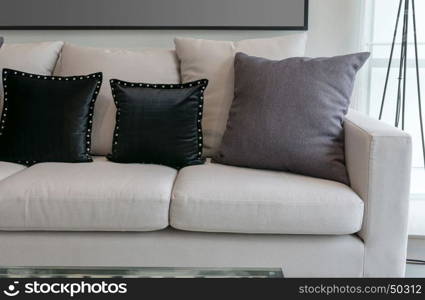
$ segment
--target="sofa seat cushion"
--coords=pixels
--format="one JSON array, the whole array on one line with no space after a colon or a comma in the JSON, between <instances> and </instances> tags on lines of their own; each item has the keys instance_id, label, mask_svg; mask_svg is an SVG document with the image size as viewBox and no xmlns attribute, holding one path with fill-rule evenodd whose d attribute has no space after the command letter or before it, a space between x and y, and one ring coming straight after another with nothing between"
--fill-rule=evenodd
<instances>
[{"instance_id":1,"label":"sofa seat cushion","mask_svg":"<svg viewBox=\"0 0 425 300\"><path fill-rule=\"evenodd\" d=\"M23 165L14 163L0 161L0 181L12 175L25 169L27 168Z\"/></svg>"},{"instance_id":2,"label":"sofa seat cushion","mask_svg":"<svg viewBox=\"0 0 425 300\"><path fill-rule=\"evenodd\" d=\"M0 230L40 230L81 231L149 231L162 229L168 226L170 197L177 171L171 168L157 165L125 164L119 164L107 161L104 157L98 158L92 163L39 163L0 182Z\"/></svg>"},{"instance_id":3,"label":"sofa seat cushion","mask_svg":"<svg viewBox=\"0 0 425 300\"><path fill-rule=\"evenodd\" d=\"M346 185L337 182L281 172L249 169L209 163L201 166L192 166L182 169L179 173L174 186L170 211L170 223L174 228L191 231L280 234L353 234L361 229L364 205L362 200Z\"/></svg>"}]
</instances>

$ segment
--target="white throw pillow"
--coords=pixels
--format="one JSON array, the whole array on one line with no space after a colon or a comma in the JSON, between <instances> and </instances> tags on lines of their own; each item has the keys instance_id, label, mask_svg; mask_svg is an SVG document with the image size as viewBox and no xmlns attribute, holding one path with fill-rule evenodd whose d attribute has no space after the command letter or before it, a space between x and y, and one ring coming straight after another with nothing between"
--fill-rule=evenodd
<instances>
[{"instance_id":1,"label":"white throw pillow","mask_svg":"<svg viewBox=\"0 0 425 300\"><path fill-rule=\"evenodd\" d=\"M180 83L179 65L174 50L164 49L149 49L141 51L132 51L121 49L108 49L84 47L69 44L65 43L54 74L60 76L65 76L77 74L86 74L96 72L103 72L103 83L98 97L96 102L93 122L92 149L93 154L98 155L106 155L111 153L115 122L116 108L113 101L109 80L113 78L121 79L127 81L153 83Z\"/></svg>"},{"instance_id":2,"label":"white throw pillow","mask_svg":"<svg viewBox=\"0 0 425 300\"><path fill-rule=\"evenodd\" d=\"M53 42L30 43L12 44L5 43L0 49L0 71L4 68L8 68L36 74L51 75L56 63L63 44L60 40ZM0 113L3 108L3 89L2 80L0 80Z\"/></svg>"},{"instance_id":3,"label":"white throw pillow","mask_svg":"<svg viewBox=\"0 0 425 300\"><path fill-rule=\"evenodd\" d=\"M203 127L204 139L204 156L209 157L213 156L217 151L222 139L225 130L229 112L233 98L234 90L234 57L237 52L242 52L249 55L262 57L275 60L279 60L291 57L300 56L304 56L307 36L305 33L298 33L275 38L243 40L238 42L218 41L188 38L178 38L174 39L177 55L180 61L180 67L183 82L192 81L201 78L205 78L209 80L209 85L206 90L204 101Z\"/></svg>"}]
</instances>

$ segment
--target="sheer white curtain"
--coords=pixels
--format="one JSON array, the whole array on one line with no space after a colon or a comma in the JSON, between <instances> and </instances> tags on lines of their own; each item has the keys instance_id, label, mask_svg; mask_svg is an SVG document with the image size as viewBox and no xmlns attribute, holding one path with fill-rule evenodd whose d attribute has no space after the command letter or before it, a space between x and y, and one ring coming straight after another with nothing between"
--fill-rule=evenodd
<instances>
[{"instance_id":1,"label":"sheer white curtain","mask_svg":"<svg viewBox=\"0 0 425 300\"><path fill-rule=\"evenodd\" d=\"M399 0L365 0L365 28L363 34L363 39L365 48L372 52L371 58L367 67L367 73L363 79L364 84L363 89L364 96L363 101L360 106L362 110L374 117L378 117L390 52L391 45L399 3ZM409 19L409 30L407 72L406 111L406 130L413 136L414 148L413 167L423 167L423 161L420 134L415 68L413 38L413 29L412 18L410 14ZM400 52L400 44L395 46L393 62L389 80L387 94L383 116L383 120L394 125L395 110L397 95L398 71ZM425 71L425 0L415 0L416 11L417 31L420 73L422 86L422 97L424 101ZM402 20L400 20L397 42L400 43L401 39Z\"/></svg>"},{"instance_id":2,"label":"sheer white curtain","mask_svg":"<svg viewBox=\"0 0 425 300\"><path fill-rule=\"evenodd\" d=\"M363 28L361 42L363 48L372 54L369 62L359 80L359 100L356 108L375 118L378 118L388 64L397 13L400 0L363 0L362 16ZM410 13L409 18L408 47L407 60L406 119L405 130L412 135L413 147L413 162L411 188L411 205L409 223L409 235L414 236L425 236L425 175L420 132L415 63L412 15ZM403 9L402 9L391 71L389 78L385 108L383 114L383 120L394 126L395 113L397 96L398 74L400 59L400 49ZM420 70L422 100L423 108L425 108L425 0L415 0L419 62ZM409 241L409 252L413 251ZM425 111L422 116L425 117Z\"/></svg>"},{"instance_id":3,"label":"sheer white curtain","mask_svg":"<svg viewBox=\"0 0 425 300\"><path fill-rule=\"evenodd\" d=\"M356 108L367 113L371 116L377 118L379 114L388 62L398 8L400 0L363 0L363 22L362 43L364 48L372 53L371 58L362 75L359 79L361 92ZM409 28L407 72L406 111L406 123L405 130L411 134L413 139L413 154L412 187L411 191L412 199L425 199L425 174L420 133L418 103L416 83L416 76L414 55L412 15L409 15ZM393 125L394 121L397 96L398 70L400 59L400 47L402 23L402 19L400 19L393 62L388 84L387 94L383 116L383 120ZM415 0L419 59L421 82L422 103L425 109L425 0ZM425 111L422 116L425 117Z\"/></svg>"}]
</instances>

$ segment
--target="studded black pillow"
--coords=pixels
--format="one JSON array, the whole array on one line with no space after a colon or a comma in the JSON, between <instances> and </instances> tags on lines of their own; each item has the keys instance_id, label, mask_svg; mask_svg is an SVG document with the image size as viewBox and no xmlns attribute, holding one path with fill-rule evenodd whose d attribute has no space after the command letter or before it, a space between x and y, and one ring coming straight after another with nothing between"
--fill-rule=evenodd
<instances>
[{"instance_id":1,"label":"studded black pillow","mask_svg":"<svg viewBox=\"0 0 425 300\"><path fill-rule=\"evenodd\" d=\"M165 165L176 168L203 163L202 152L202 130L201 126L203 107L203 93L208 83L206 79L196 81L183 84L161 84L133 83L114 79L110 81L115 103L117 107L116 124L114 135L112 153L107 157L112 161L124 163L151 163Z\"/></svg>"},{"instance_id":2,"label":"studded black pillow","mask_svg":"<svg viewBox=\"0 0 425 300\"><path fill-rule=\"evenodd\" d=\"M0 161L7 161L30 165L39 162L89 162L93 160L90 155L91 133L92 121L94 106L102 81L102 73L98 73L81 76L63 77L38 75L4 68L3 73L4 99L4 106L1 118L0 133Z\"/></svg>"}]
</instances>

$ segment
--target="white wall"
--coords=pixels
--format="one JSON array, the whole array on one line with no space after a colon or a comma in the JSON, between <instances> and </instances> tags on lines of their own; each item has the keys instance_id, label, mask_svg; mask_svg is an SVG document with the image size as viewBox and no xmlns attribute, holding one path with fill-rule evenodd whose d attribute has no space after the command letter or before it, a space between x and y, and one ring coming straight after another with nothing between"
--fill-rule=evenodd
<instances>
[{"instance_id":1,"label":"white wall","mask_svg":"<svg viewBox=\"0 0 425 300\"><path fill-rule=\"evenodd\" d=\"M282 35L288 32L274 31L206 31L158 30L110 30L106 31L80 30L43 31L37 30L13 31L3 30L0 34L6 38L6 42L23 42L53 40L61 40L84 45L102 47L122 47L136 49L148 47L173 47L172 39L176 36L186 36L213 39L234 40L249 38L268 37ZM310 22L309 39L307 55L312 56L327 56L356 51L358 47L358 29L360 25L358 21L360 13L360 0L310 0Z\"/></svg>"},{"instance_id":2,"label":"white wall","mask_svg":"<svg viewBox=\"0 0 425 300\"><path fill-rule=\"evenodd\" d=\"M60 40L83 45L99 47L121 47L135 49L158 47L173 48L173 38L177 36L185 36L210 39L227 40L236 40L250 38L272 37L287 34L285 31L226 31L162 30L110 30L106 31L82 30L65 30L49 31L43 30L8 31L2 30L0 35L5 37L6 41L11 43L53 40ZM309 15L309 37L306 55L311 56L329 56L349 53L361 50L360 39L362 25L361 20L362 4L364 0L310 0ZM353 106L357 107L357 95L361 93L356 91L353 100Z\"/></svg>"},{"instance_id":3,"label":"white wall","mask_svg":"<svg viewBox=\"0 0 425 300\"><path fill-rule=\"evenodd\" d=\"M362 18L363 0L310 0L310 21L309 40L307 50L307 55L314 56L326 56L346 54L352 52L361 51L362 34L363 28Z\"/></svg>"}]
</instances>

